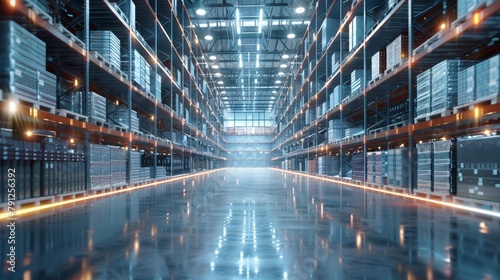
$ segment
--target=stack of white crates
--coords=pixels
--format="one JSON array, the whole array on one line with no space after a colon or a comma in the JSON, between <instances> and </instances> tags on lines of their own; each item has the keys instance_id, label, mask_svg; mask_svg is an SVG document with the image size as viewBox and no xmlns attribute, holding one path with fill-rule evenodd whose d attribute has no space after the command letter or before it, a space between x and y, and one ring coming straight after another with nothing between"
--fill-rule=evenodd
<instances>
[{"instance_id":1,"label":"stack of white crates","mask_svg":"<svg viewBox=\"0 0 500 280\"><path fill-rule=\"evenodd\" d=\"M400 149L393 149L389 150L388 155L388 184L393 186L404 187L408 187L409 180L408 173L408 148L402 148Z\"/></svg>"},{"instance_id":2,"label":"stack of white crates","mask_svg":"<svg viewBox=\"0 0 500 280\"><path fill-rule=\"evenodd\" d=\"M334 108L340 104L345 96L349 96L350 95L350 91L349 87L339 85L335 87L333 92L330 95L330 108ZM342 86L342 95L340 91Z\"/></svg>"},{"instance_id":3,"label":"stack of white crates","mask_svg":"<svg viewBox=\"0 0 500 280\"><path fill-rule=\"evenodd\" d=\"M432 70L431 86L432 90L431 111L432 112L440 111L445 109L452 108L457 105L458 76L458 72L462 69L465 69L469 65L469 61L451 60L445 60L433 67Z\"/></svg>"},{"instance_id":4,"label":"stack of white crates","mask_svg":"<svg viewBox=\"0 0 500 280\"><path fill-rule=\"evenodd\" d=\"M312 108L311 108L305 111L305 124L309 124L315 120L316 119L315 114L315 110Z\"/></svg>"},{"instance_id":5,"label":"stack of white crates","mask_svg":"<svg viewBox=\"0 0 500 280\"><path fill-rule=\"evenodd\" d=\"M328 143L332 143L336 141L341 140L344 136L344 132L347 127L348 129L350 125L346 122L342 123L342 121L338 120L339 119L329 120L328 133Z\"/></svg>"},{"instance_id":6,"label":"stack of white crates","mask_svg":"<svg viewBox=\"0 0 500 280\"><path fill-rule=\"evenodd\" d=\"M89 98L92 103L92 107L89 111L91 117L95 120L102 122L106 122L106 98L94 92L89 92ZM83 104L83 92L72 92L64 97L61 101L61 108L81 115L84 113Z\"/></svg>"},{"instance_id":7,"label":"stack of white crates","mask_svg":"<svg viewBox=\"0 0 500 280\"><path fill-rule=\"evenodd\" d=\"M461 105L476 100L476 72L475 74L476 66L471 66L465 70L458 72L458 96L457 105Z\"/></svg>"},{"instance_id":8,"label":"stack of white crates","mask_svg":"<svg viewBox=\"0 0 500 280\"><path fill-rule=\"evenodd\" d=\"M113 112L110 116L110 119L114 120L118 125L125 128L129 128L129 115L128 108L124 107L122 107ZM134 131L139 131L139 119L136 111L132 109L131 114L131 130Z\"/></svg>"},{"instance_id":9,"label":"stack of white crates","mask_svg":"<svg viewBox=\"0 0 500 280\"><path fill-rule=\"evenodd\" d=\"M363 16L355 16L352 21L349 25L349 51L350 51L360 44L364 39L364 31ZM372 19L368 17L366 19L366 23L367 25L366 30L367 32L373 27L374 23L373 19Z\"/></svg>"},{"instance_id":10,"label":"stack of white crates","mask_svg":"<svg viewBox=\"0 0 500 280\"><path fill-rule=\"evenodd\" d=\"M364 88L366 84L365 83L364 74L362 69L357 69L351 72L351 92L353 95L364 89ZM366 70L367 72L366 76L368 77L372 76L369 70Z\"/></svg>"},{"instance_id":11,"label":"stack of white crates","mask_svg":"<svg viewBox=\"0 0 500 280\"><path fill-rule=\"evenodd\" d=\"M120 41L114 33L110 31L100 31L94 30L90 32L90 51L97 51L105 60L109 61L111 65L120 70Z\"/></svg>"},{"instance_id":12,"label":"stack of white crates","mask_svg":"<svg viewBox=\"0 0 500 280\"><path fill-rule=\"evenodd\" d=\"M92 189L108 187L111 185L111 150L109 146L100 145L94 144L90 144L90 175L91 179L90 188Z\"/></svg>"},{"instance_id":13,"label":"stack of white crates","mask_svg":"<svg viewBox=\"0 0 500 280\"><path fill-rule=\"evenodd\" d=\"M432 142L425 143L420 143L416 145L418 154L417 165L418 170L417 171L417 186L418 190L427 192L431 192L433 187L432 180L432 161L433 155L432 157L433 149Z\"/></svg>"},{"instance_id":14,"label":"stack of white crates","mask_svg":"<svg viewBox=\"0 0 500 280\"><path fill-rule=\"evenodd\" d=\"M490 61L489 59L476 64L476 71L475 69L476 75L476 98L479 99L489 96L490 86L489 87L490 77Z\"/></svg>"},{"instance_id":15,"label":"stack of white crates","mask_svg":"<svg viewBox=\"0 0 500 280\"><path fill-rule=\"evenodd\" d=\"M128 20L131 28L133 29L137 28L135 27L136 17L136 10L134 2L131 0L125 0L119 2L119 6L120 10L124 13Z\"/></svg>"},{"instance_id":16,"label":"stack of white crates","mask_svg":"<svg viewBox=\"0 0 500 280\"><path fill-rule=\"evenodd\" d=\"M150 168L148 167L141 167L141 157L143 153L141 152L131 151L131 170L129 171L131 174L131 183L140 183L150 179Z\"/></svg>"},{"instance_id":17,"label":"stack of white crates","mask_svg":"<svg viewBox=\"0 0 500 280\"><path fill-rule=\"evenodd\" d=\"M326 18L323 23L321 27L321 31L322 35L321 42L322 50L324 51L328 45L329 41L335 36L335 31L336 33L339 27L340 23L340 22L338 18Z\"/></svg>"},{"instance_id":18,"label":"stack of white crates","mask_svg":"<svg viewBox=\"0 0 500 280\"><path fill-rule=\"evenodd\" d=\"M434 192L439 193L448 194L450 193L451 181L450 181L454 175L452 171L452 148L453 144L452 140L433 142L433 165L434 177L433 175Z\"/></svg>"},{"instance_id":19,"label":"stack of white crates","mask_svg":"<svg viewBox=\"0 0 500 280\"><path fill-rule=\"evenodd\" d=\"M127 153L125 149L121 149L116 147L111 147L111 186L121 186L126 185L126 181L127 159L126 160Z\"/></svg>"},{"instance_id":20,"label":"stack of white crates","mask_svg":"<svg viewBox=\"0 0 500 280\"><path fill-rule=\"evenodd\" d=\"M431 89L432 69L428 69L417 76L417 87L416 110L416 116L419 117L424 116L431 113Z\"/></svg>"},{"instance_id":21,"label":"stack of white crates","mask_svg":"<svg viewBox=\"0 0 500 280\"><path fill-rule=\"evenodd\" d=\"M489 61L489 84L488 82L489 88L489 92L488 96L500 94L500 55L497 55L487 60Z\"/></svg>"},{"instance_id":22,"label":"stack of white crates","mask_svg":"<svg viewBox=\"0 0 500 280\"><path fill-rule=\"evenodd\" d=\"M401 64L401 63L407 56L408 39L406 34L401 34L393 41L389 44L387 45L386 50L386 68L388 69L392 69L397 66Z\"/></svg>"},{"instance_id":23,"label":"stack of white crates","mask_svg":"<svg viewBox=\"0 0 500 280\"><path fill-rule=\"evenodd\" d=\"M151 69L149 65L146 60L140 54L137 50L133 50L130 63L131 71L131 80L141 87L141 89L147 91L145 92L150 92L150 87L151 81L150 79ZM129 58L127 53L121 57L123 58L122 63L122 70L126 72L129 71Z\"/></svg>"},{"instance_id":24,"label":"stack of white crates","mask_svg":"<svg viewBox=\"0 0 500 280\"><path fill-rule=\"evenodd\" d=\"M364 130L360 127L353 127L345 129L345 137L348 138L355 136L361 133Z\"/></svg>"},{"instance_id":25,"label":"stack of white crates","mask_svg":"<svg viewBox=\"0 0 500 280\"><path fill-rule=\"evenodd\" d=\"M157 73L155 75L151 75L151 79L152 79L151 84L151 88L152 92L157 100L161 100L162 96L162 90L161 86L162 82L161 75ZM156 77L155 79L152 78Z\"/></svg>"},{"instance_id":26,"label":"stack of white crates","mask_svg":"<svg viewBox=\"0 0 500 280\"><path fill-rule=\"evenodd\" d=\"M23 100L31 103L36 102L45 107L53 108L56 101L56 76L46 71L46 44L14 21L0 21L0 36L2 44L0 46L0 61L2 61L0 68L0 88L3 89L0 93L0 100L12 98L16 100Z\"/></svg>"},{"instance_id":27,"label":"stack of white crates","mask_svg":"<svg viewBox=\"0 0 500 280\"><path fill-rule=\"evenodd\" d=\"M381 76L379 74L383 74L386 68L386 55L385 50L381 50L374 54L371 59L371 80L374 80Z\"/></svg>"},{"instance_id":28,"label":"stack of white crates","mask_svg":"<svg viewBox=\"0 0 500 280\"><path fill-rule=\"evenodd\" d=\"M342 63L340 56L340 52L334 52L331 56L331 65L332 73L330 74L334 74L340 67L341 61ZM342 59L345 59L345 54L346 53L342 52L343 56Z\"/></svg>"}]
</instances>

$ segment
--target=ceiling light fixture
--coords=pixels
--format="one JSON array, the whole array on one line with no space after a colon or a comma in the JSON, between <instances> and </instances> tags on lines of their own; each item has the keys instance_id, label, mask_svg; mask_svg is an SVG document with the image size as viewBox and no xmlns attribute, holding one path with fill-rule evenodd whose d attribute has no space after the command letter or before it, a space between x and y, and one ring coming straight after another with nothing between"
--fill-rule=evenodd
<instances>
[{"instance_id":1,"label":"ceiling light fixture","mask_svg":"<svg viewBox=\"0 0 500 280\"><path fill-rule=\"evenodd\" d=\"M238 42L238 46L241 46L241 39L239 37Z\"/></svg>"},{"instance_id":2,"label":"ceiling light fixture","mask_svg":"<svg viewBox=\"0 0 500 280\"><path fill-rule=\"evenodd\" d=\"M285 75L284 72L278 72L278 75L281 76Z\"/></svg>"},{"instance_id":3,"label":"ceiling light fixture","mask_svg":"<svg viewBox=\"0 0 500 280\"><path fill-rule=\"evenodd\" d=\"M241 30L240 23L240 15L238 7L236 10L236 20L237 34L240 34Z\"/></svg>"},{"instance_id":4,"label":"ceiling light fixture","mask_svg":"<svg viewBox=\"0 0 500 280\"><path fill-rule=\"evenodd\" d=\"M290 56L287 54L285 54L281 57L284 59L288 59Z\"/></svg>"},{"instance_id":5,"label":"ceiling light fixture","mask_svg":"<svg viewBox=\"0 0 500 280\"><path fill-rule=\"evenodd\" d=\"M296 8L295 11L297 14L301 14L305 12L305 8L302 6L300 6Z\"/></svg>"},{"instance_id":6,"label":"ceiling light fixture","mask_svg":"<svg viewBox=\"0 0 500 280\"><path fill-rule=\"evenodd\" d=\"M276 80L275 84L276 83L277 84L281 84L281 80Z\"/></svg>"},{"instance_id":7,"label":"ceiling light fixture","mask_svg":"<svg viewBox=\"0 0 500 280\"><path fill-rule=\"evenodd\" d=\"M243 68L242 54L239 54L239 67L242 68Z\"/></svg>"},{"instance_id":8,"label":"ceiling light fixture","mask_svg":"<svg viewBox=\"0 0 500 280\"><path fill-rule=\"evenodd\" d=\"M218 58L214 55L210 55L209 58L211 60L215 60Z\"/></svg>"},{"instance_id":9,"label":"ceiling light fixture","mask_svg":"<svg viewBox=\"0 0 500 280\"><path fill-rule=\"evenodd\" d=\"M218 80L217 84L221 85L225 83L223 81L219 81Z\"/></svg>"},{"instance_id":10,"label":"ceiling light fixture","mask_svg":"<svg viewBox=\"0 0 500 280\"><path fill-rule=\"evenodd\" d=\"M222 74L219 72L214 74L216 75L214 76L218 77L221 77Z\"/></svg>"},{"instance_id":11,"label":"ceiling light fixture","mask_svg":"<svg viewBox=\"0 0 500 280\"><path fill-rule=\"evenodd\" d=\"M213 36L209 35L207 35L204 37L206 41L207 39L208 41L213 40Z\"/></svg>"},{"instance_id":12,"label":"ceiling light fixture","mask_svg":"<svg viewBox=\"0 0 500 280\"><path fill-rule=\"evenodd\" d=\"M256 68L260 67L260 54L257 54L256 57Z\"/></svg>"},{"instance_id":13,"label":"ceiling light fixture","mask_svg":"<svg viewBox=\"0 0 500 280\"><path fill-rule=\"evenodd\" d=\"M289 33L287 36L288 39L292 39L296 37L297 36L293 33Z\"/></svg>"},{"instance_id":14,"label":"ceiling light fixture","mask_svg":"<svg viewBox=\"0 0 500 280\"><path fill-rule=\"evenodd\" d=\"M202 16L206 15L206 11L202 8L198 8L196 11L196 14Z\"/></svg>"},{"instance_id":15,"label":"ceiling light fixture","mask_svg":"<svg viewBox=\"0 0 500 280\"><path fill-rule=\"evenodd\" d=\"M219 65L215 64L211 67L214 69L218 69L219 67Z\"/></svg>"},{"instance_id":16,"label":"ceiling light fixture","mask_svg":"<svg viewBox=\"0 0 500 280\"><path fill-rule=\"evenodd\" d=\"M260 35L262 31L263 21L263 9L261 8L260 7L259 20L258 32Z\"/></svg>"},{"instance_id":17,"label":"ceiling light fixture","mask_svg":"<svg viewBox=\"0 0 500 280\"><path fill-rule=\"evenodd\" d=\"M287 65L285 64L281 64L280 67L283 68L287 68Z\"/></svg>"}]
</instances>

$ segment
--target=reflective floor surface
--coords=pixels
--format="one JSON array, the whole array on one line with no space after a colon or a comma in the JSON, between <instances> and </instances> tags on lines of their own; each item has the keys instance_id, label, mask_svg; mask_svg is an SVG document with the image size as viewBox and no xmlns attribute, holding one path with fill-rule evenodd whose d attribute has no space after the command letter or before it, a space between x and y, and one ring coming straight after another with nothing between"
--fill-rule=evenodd
<instances>
[{"instance_id":1,"label":"reflective floor surface","mask_svg":"<svg viewBox=\"0 0 500 280\"><path fill-rule=\"evenodd\" d=\"M347 187L268 169L232 169L204 175L159 186L95 200L31 217L19 217L16 226L16 273L7 270L8 228L1 226L1 253L3 265L2 279L385 279L500 279L500 219L486 216L480 216L413 200Z\"/></svg>"}]
</instances>

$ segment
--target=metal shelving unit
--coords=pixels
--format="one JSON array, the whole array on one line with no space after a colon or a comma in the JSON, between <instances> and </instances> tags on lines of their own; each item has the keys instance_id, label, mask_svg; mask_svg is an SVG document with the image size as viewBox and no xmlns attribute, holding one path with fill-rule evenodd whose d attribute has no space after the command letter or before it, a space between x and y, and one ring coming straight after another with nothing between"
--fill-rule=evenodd
<instances>
[{"instance_id":1,"label":"metal shelving unit","mask_svg":"<svg viewBox=\"0 0 500 280\"><path fill-rule=\"evenodd\" d=\"M435 116L425 121L415 123L416 76L445 59L481 59L499 52L492 49L490 40L498 33L498 19L500 15L500 2L489 1L479 7L475 13L452 22L456 7L442 1L422 1L402 0L389 7L388 1L319 1L305 39L312 35L314 39L309 46L304 38L297 54L299 66L287 90L280 93L280 99L291 101L277 108L276 135L273 140L274 166L284 166L283 162L292 161L298 162L327 155L337 156L345 163L344 157L357 153L363 153L364 163L364 183L367 179L366 156L369 151L387 150L402 146L408 148L408 163L409 191L417 190L416 173L415 144L419 141L463 136L498 129L499 108L497 104L489 104L474 110L463 110L455 114ZM387 69L372 81L369 71L372 56L401 35L405 33L404 56L392 69ZM351 71L361 69L365 83L358 92L351 92L350 97L341 96L341 105L329 109L324 115L308 123L304 119L309 110L327 101L334 88L340 85L340 92L351 83ZM340 120L341 130L345 129L344 125L351 124L361 129L361 133L321 144L322 132L328 127L331 120ZM320 45L316 30L325 18L340 18L340 25L324 50L315 46ZM348 28L355 16L362 16L364 40L349 52L347 45L349 38ZM307 90L309 80L324 82L324 86L318 88L312 93ZM339 68L332 72L330 57L335 52L340 61ZM317 59L315 66L309 74L304 69L311 58ZM345 177L344 164L340 164L340 175ZM373 27L367 25L367 17L374 21ZM301 79L305 72L306 77Z\"/></svg>"}]
</instances>

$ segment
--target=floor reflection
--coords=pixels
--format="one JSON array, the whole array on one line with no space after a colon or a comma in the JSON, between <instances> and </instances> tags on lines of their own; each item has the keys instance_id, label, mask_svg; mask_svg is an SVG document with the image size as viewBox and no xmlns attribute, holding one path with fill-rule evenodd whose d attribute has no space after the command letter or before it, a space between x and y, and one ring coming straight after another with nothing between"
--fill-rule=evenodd
<instances>
[{"instance_id":1,"label":"floor reflection","mask_svg":"<svg viewBox=\"0 0 500 280\"><path fill-rule=\"evenodd\" d=\"M500 219L479 217L406 199L336 185L313 179L266 169L235 169L201 176L134 192L88 202L71 209L31 218L23 217L18 220L16 232L16 274L7 271L6 257L8 233L6 227L1 229L3 272L3 279L254 279L500 279L499 256Z\"/></svg>"}]
</instances>

